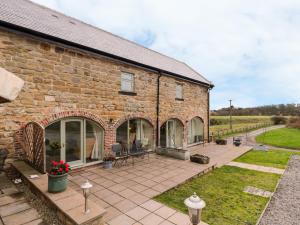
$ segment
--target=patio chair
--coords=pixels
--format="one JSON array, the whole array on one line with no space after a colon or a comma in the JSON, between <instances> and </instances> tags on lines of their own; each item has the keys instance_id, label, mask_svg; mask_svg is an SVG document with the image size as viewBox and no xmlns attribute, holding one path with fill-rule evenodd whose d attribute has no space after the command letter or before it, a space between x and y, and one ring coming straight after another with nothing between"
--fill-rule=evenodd
<instances>
[{"instance_id":1,"label":"patio chair","mask_svg":"<svg viewBox=\"0 0 300 225\"><path fill-rule=\"evenodd\" d=\"M148 161L150 158L150 154L155 152L154 151L151 147L150 149L149 142L149 140L147 138L143 138L141 141L144 149L145 154L149 155L148 156Z\"/></svg>"},{"instance_id":2,"label":"patio chair","mask_svg":"<svg viewBox=\"0 0 300 225\"><path fill-rule=\"evenodd\" d=\"M127 150L121 145L123 144L117 143L112 145L112 152L113 152L115 156L115 160L113 166L122 166L124 162L126 164L127 164L127 160L129 156Z\"/></svg>"},{"instance_id":3,"label":"patio chair","mask_svg":"<svg viewBox=\"0 0 300 225\"><path fill-rule=\"evenodd\" d=\"M144 149L140 140L136 140L132 146L130 150L129 154L132 158L132 162L134 166L134 158L137 157L144 157L145 153L145 149Z\"/></svg>"}]
</instances>

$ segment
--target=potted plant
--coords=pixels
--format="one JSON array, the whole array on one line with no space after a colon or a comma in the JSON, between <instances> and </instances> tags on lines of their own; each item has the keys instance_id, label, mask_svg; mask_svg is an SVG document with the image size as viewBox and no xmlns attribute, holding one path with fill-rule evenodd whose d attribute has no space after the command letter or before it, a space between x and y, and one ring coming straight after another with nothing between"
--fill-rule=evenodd
<instances>
[{"instance_id":1,"label":"potted plant","mask_svg":"<svg viewBox=\"0 0 300 225\"><path fill-rule=\"evenodd\" d=\"M103 158L103 162L104 162L103 164L103 168L106 169L111 169L112 167L112 163L115 159L115 157L113 155L109 154L107 155Z\"/></svg>"},{"instance_id":2,"label":"potted plant","mask_svg":"<svg viewBox=\"0 0 300 225\"><path fill-rule=\"evenodd\" d=\"M68 175L69 170L70 172L69 164L63 162L65 161L61 160L59 162L53 161L51 161L51 169L49 173L48 174L48 192L52 193L56 193L64 191L67 187Z\"/></svg>"}]
</instances>

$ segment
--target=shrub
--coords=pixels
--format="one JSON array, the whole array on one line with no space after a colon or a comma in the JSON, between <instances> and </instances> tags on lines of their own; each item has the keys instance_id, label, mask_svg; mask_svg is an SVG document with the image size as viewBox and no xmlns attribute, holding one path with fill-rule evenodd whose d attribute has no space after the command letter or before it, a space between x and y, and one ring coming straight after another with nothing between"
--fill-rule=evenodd
<instances>
[{"instance_id":1,"label":"shrub","mask_svg":"<svg viewBox=\"0 0 300 225\"><path fill-rule=\"evenodd\" d=\"M295 128L300 129L300 117L291 117L288 122L288 125L287 126L291 128Z\"/></svg>"},{"instance_id":2,"label":"shrub","mask_svg":"<svg viewBox=\"0 0 300 225\"><path fill-rule=\"evenodd\" d=\"M219 120L214 118L211 118L210 121L210 126L219 125L223 124L221 123L223 122Z\"/></svg>"},{"instance_id":3,"label":"shrub","mask_svg":"<svg viewBox=\"0 0 300 225\"><path fill-rule=\"evenodd\" d=\"M286 124L287 122L287 118L283 116L273 116L271 119L272 122L276 125L282 124Z\"/></svg>"}]
</instances>

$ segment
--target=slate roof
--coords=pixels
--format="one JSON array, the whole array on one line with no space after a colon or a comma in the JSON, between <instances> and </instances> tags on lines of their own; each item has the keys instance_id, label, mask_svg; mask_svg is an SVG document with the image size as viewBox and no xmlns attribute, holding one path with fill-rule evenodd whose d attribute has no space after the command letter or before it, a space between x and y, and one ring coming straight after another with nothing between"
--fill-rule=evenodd
<instances>
[{"instance_id":1,"label":"slate roof","mask_svg":"<svg viewBox=\"0 0 300 225\"><path fill-rule=\"evenodd\" d=\"M190 79L205 84L212 85L211 82L206 79L200 74L183 62L177 60L149 49L120 37L85 23L78 20L27 0L0 0L0 24L12 25L19 28L24 28L28 31L32 31L44 34L48 37L52 37L67 41L69 43L74 43L92 49L107 53L113 56L117 56L120 60L125 59L143 65L160 70L164 72Z\"/></svg>"}]
</instances>

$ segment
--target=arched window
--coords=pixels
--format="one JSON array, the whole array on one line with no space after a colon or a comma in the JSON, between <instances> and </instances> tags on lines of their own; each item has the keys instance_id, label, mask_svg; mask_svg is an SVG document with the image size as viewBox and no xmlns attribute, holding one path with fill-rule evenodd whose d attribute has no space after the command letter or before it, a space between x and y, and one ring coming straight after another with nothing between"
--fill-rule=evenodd
<instances>
[{"instance_id":1,"label":"arched window","mask_svg":"<svg viewBox=\"0 0 300 225\"><path fill-rule=\"evenodd\" d=\"M198 117L195 117L189 122L188 127L188 144L199 143L199 142L203 142L204 138L204 125L203 120Z\"/></svg>"},{"instance_id":2,"label":"arched window","mask_svg":"<svg viewBox=\"0 0 300 225\"><path fill-rule=\"evenodd\" d=\"M163 124L160 129L160 145L161 147L174 148L182 148L183 144L184 132L183 133L184 129L182 123L177 119L170 119Z\"/></svg>"},{"instance_id":3,"label":"arched window","mask_svg":"<svg viewBox=\"0 0 300 225\"><path fill-rule=\"evenodd\" d=\"M72 166L78 166L84 164L93 162L102 159L103 152L104 146L104 131L102 127L101 127L93 121L86 119L78 117L68 118L62 119L51 124L45 128L45 136L46 158L46 164L47 168L49 168L51 160L60 161L58 160L63 160L68 163Z\"/></svg>"},{"instance_id":4,"label":"arched window","mask_svg":"<svg viewBox=\"0 0 300 225\"><path fill-rule=\"evenodd\" d=\"M153 128L152 126L147 120L143 119L131 119L126 121L117 128L116 135L117 142L127 147L129 151L134 151L136 147L137 142L140 142L143 147L144 148L148 149L152 149L153 147L154 142L153 137Z\"/></svg>"}]
</instances>

